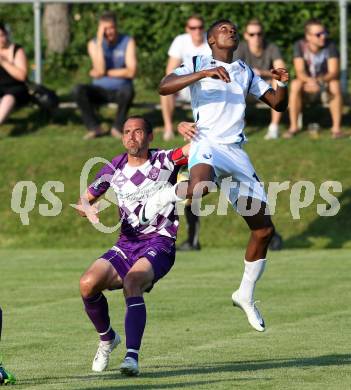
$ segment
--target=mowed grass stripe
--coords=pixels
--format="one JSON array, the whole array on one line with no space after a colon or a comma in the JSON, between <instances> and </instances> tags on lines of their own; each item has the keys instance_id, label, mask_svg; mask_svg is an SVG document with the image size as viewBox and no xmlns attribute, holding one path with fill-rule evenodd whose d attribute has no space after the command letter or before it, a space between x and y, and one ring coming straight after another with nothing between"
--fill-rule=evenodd
<instances>
[{"instance_id":1,"label":"mowed grass stripe","mask_svg":"<svg viewBox=\"0 0 351 390\"><path fill-rule=\"evenodd\" d=\"M38 389L166 389L178 388L214 389L252 388L275 389L318 388L348 389L351 375L349 345L351 319L349 305L351 295L347 283L350 266L350 250L318 251L286 251L271 254L267 270L257 289L257 295L268 326L267 332L260 334L250 329L242 312L231 306L230 295L241 279L243 250L208 250L198 253L178 254L176 266L166 278L156 285L151 294L146 296L148 320L141 356L142 375L135 379L121 378L117 370L124 353L124 344L112 356L110 370L100 375L91 373L90 368L97 344L97 337L85 314L79 297L78 282L81 273L103 250L70 250L0 251L1 278L1 305L4 309L5 323L2 346L5 363L18 375L18 387ZM112 323L123 335L124 301L120 292L108 292Z\"/></svg>"}]
</instances>

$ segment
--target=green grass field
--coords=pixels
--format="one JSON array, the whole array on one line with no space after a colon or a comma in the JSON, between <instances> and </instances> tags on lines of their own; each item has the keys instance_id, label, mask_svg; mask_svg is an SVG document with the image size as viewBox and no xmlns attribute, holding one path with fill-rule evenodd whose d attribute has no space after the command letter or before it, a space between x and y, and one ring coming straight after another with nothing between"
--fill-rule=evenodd
<instances>
[{"instance_id":1,"label":"green grass field","mask_svg":"<svg viewBox=\"0 0 351 390\"><path fill-rule=\"evenodd\" d=\"M270 254L266 272L257 289L256 297L261 300L259 306L264 314L268 329L265 333L258 333L250 328L242 312L231 306L230 294L239 283L242 271L243 250L211 249L198 253L178 254L174 269L146 296L148 319L141 355L141 375L137 378L122 378L117 369L123 357L124 345L113 353L109 370L99 375L89 371L97 344L97 336L83 310L78 291L78 281L81 273L102 250L0 250L1 296L5 320L1 349L7 367L17 375L17 388L30 389L131 389L259 389L349 389L351 381L350 331L351 327L350 304L350 250L296 250ZM108 292L113 325L123 336L124 303L121 292Z\"/></svg>"}]
</instances>

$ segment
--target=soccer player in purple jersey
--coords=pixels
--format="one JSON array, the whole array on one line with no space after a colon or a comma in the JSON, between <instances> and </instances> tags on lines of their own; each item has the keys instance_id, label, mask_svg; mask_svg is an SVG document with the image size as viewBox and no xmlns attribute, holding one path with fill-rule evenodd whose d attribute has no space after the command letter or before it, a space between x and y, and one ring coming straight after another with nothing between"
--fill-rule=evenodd
<instances>
[{"instance_id":1,"label":"soccer player in purple jersey","mask_svg":"<svg viewBox=\"0 0 351 390\"><path fill-rule=\"evenodd\" d=\"M12 374L6 370L5 369L2 365L2 362L0 357L0 385L15 384L16 380L13 374ZM0 306L0 338L1 340L2 326L2 310Z\"/></svg>"},{"instance_id":2,"label":"soccer player in purple jersey","mask_svg":"<svg viewBox=\"0 0 351 390\"><path fill-rule=\"evenodd\" d=\"M126 302L125 329L127 353L120 367L121 373L130 376L139 375L138 356L146 321L146 309L143 295L145 291L149 292L155 283L169 272L175 260L175 241L179 222L175 210L175 204L170 204L159 212L154 224L146 226L140 225L138 215L142 206L149 197L162 186L175 184L180 167L187 163L188 144L181 148L166 151L162 150L149 149L149 145L153 138L152 126L145 118L136 116L129 119L124 123L122 141L127 152L114 158L111 163L104 166L97 175L94 183L90 185L78 201L77 208L81 216L88 216L90 220L98 221L93 205L110 187L116 192L121 219L121 233L117 243L92 264L80 279L80 291L86 311L100 337L100 342L91 370L100 372L106 369L109 361L109 355L121 340L110 324L108 304L102 290L123 289Z\"/></svg>"}]
</instances>

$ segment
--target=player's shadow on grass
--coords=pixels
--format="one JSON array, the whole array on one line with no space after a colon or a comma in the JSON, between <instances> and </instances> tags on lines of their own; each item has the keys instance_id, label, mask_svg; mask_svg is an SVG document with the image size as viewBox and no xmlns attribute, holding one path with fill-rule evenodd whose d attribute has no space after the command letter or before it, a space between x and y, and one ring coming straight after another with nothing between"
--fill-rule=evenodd
<instances>
[{"instance_id":1,"label":"player's shadow on grass","mask_svg":"<svg viewBox=\"0 0 351 390\"><path fill-rule=\"evenodd\" d=\"M341 193L341 195L337 198L341 206L339 211L335 216L331 217L319 216L307 226L303 232L291 237L284 242L284 248L308 248L314 246L314 241L321 240L326 243L324 247L328 249L338 248L342 248L346 242L350 241L351 221L351 187Z\"/></svg>"},{"instance_id":2,"label":"player's shadow on grass","mask_svg":"<svg viewBox=\"0 0 351 390\"><path fill-rule=\"evenodd\" d=\"M259 371L274 369L305 368L351 365L351 354L332 354L313 357L257 360L249 361L227 362L187 365L188 366L178 365L160 365L148 367L151 369L156 369L157 371L145 369L137 380L145 378L153 379L182 376L204 375L209 374L214 375L228 372L233 373ZM156 389L188 388L195 386L225 382L236 382L260 380L270 381L273 378L255 378L251 377L247 378L242 378L225 379L182 382L167 384L145 384L134 382L129 385L125 385L126 378L121 376L118 371L109 371L100 375L96 374L75 376L35 378L24 381L18 382L19 385L29 385L51 383L55 381L56 384L63 383L70 383L73 385L75 381L90 381L99 380L99 383L85 388L79 387L83 390L91 390L95 389L110 390L114 389L125 390L139 389L141 390ZM109 385L103 386L104 380L112 380L117 381L113 387ZM118 381L123 381L123 384Z\"/></svg>"}]
</instances>

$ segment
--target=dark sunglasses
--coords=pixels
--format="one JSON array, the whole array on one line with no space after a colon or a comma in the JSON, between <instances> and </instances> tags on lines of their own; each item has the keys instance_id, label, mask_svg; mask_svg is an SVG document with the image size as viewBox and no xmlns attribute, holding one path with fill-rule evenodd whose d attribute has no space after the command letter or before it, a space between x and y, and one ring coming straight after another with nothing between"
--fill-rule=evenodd
<instances>
[{"instance_id":1,"label":"dark sunglasses","mask_svg":"<svg viewBox=\"0 0 351 390\"><path fill-rule=\"evenodd\" d=\"M203 30L204 28L204 26L202 25L200 26L189 26L187 27L191 30Z\"/></svg>"},{"instance_id":2,"label":"dark sunglasses","mask_svg":"<svg viewBox=\"0 0 351 390\"><path fill-rule=\"evenodd\" d=\"M264 34L262 32L259 32L255 33L249 33L247 34L251 37L256 36L261 36Z\"/></svg>"},{"instance_id":3,"label":"dark sunglasses","mask_svg":"<svg viewBox=\"0 0 351 390\"><path fill-rule=\"evenodd\" d=\"M315 34L314 35L319 38L323 36L327 36L329 34L325 31L322 31L324 32L320 32Z\"/></svg>"}]
</instances>

